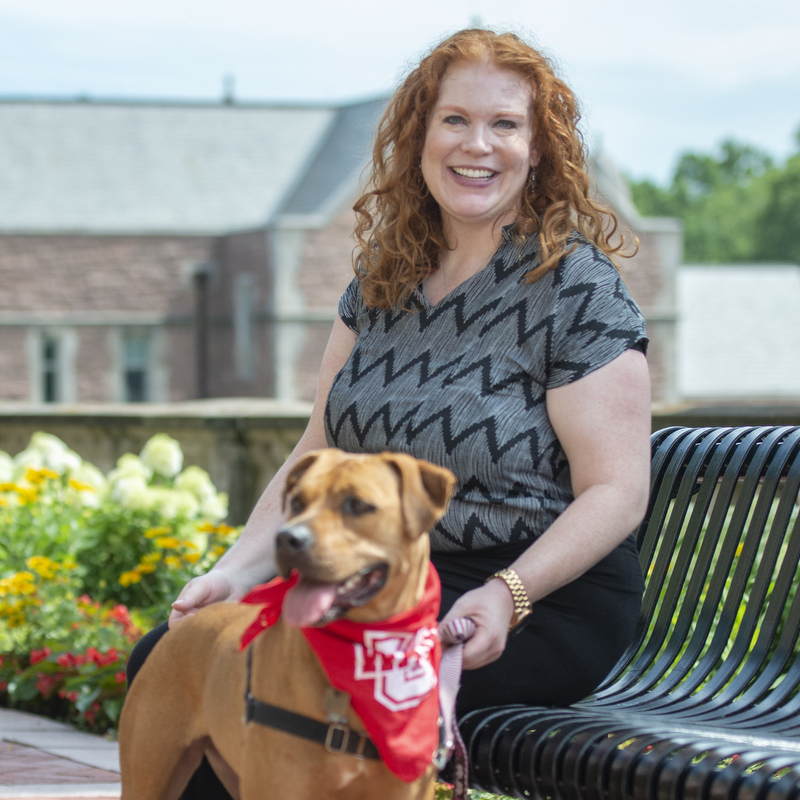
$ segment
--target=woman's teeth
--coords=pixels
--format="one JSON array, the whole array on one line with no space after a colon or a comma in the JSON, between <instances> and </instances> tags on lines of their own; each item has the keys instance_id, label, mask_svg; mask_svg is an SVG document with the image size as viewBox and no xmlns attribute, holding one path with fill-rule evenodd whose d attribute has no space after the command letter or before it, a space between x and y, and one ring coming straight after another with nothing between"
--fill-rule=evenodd
<instances>
[{"instance_id":1,"label":"woman's teeth","mask_svg":"<svg viewBox=\"0 0 800 800\"><path fill-rule=\"evenodd\" d=\"M480 169L458 168L453 168L453 170L456 174L462 177L474 179L479 179L492 177L495 173L494 171L486 169Z\"/></svg>"}]
</instances>

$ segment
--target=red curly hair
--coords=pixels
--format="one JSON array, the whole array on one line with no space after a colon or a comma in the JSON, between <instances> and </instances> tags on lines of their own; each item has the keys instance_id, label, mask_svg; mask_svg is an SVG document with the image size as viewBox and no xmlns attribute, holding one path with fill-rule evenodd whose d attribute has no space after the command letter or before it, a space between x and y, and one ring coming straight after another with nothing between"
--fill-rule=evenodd
<instances>
[{"instance_id":1,"label":"red curly hair","mask_svg":"<svg viewBox=\"0 0 800 800\"><path fill-rule=\"evenodd\" d=\"M628 244L623 235L615 246L610 241L617 229L617 219L608 208L589 197L590 183L587 173L583 139L576 126L580 118L573 93L554 73L547 59L514 34L475 29L459 31L436 46L408 76L391 99L377 128L371 175L365 192L353 206L357 216L355 235L359 245L354 264L367 306L383 308L405 307L413 289L437 268L439 252L447 248L439 208L423 181L419 161L425 138L428 120L438 98L441 83L451 65L462 62L486 62L519 75L531 85L533 142L540 155L533 182L527 181L521 197L515 232L520 239L538 232L541 256L539 265L525 276L532 283L557 264L567 251L567 237L576 230L609 256L634 254L621 252Z\"/></svg>"}]
</instances>

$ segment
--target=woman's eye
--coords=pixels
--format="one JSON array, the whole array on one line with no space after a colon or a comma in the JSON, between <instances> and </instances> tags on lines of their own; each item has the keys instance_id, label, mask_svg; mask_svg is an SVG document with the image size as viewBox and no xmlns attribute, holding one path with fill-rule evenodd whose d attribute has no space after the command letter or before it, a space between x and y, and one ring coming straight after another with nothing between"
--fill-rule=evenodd
<instances>
[{"instance_id":1,"label":"woman's eye","mask_svg":"<svg viewBox=\"0 0 800 800\"><path fill-rule=\"evenodd\" d=\"M456 115L450 115L445 118L444 121L447 124L460 124L464 122L464 118L460 116Z\"/></svg>"},{"instance_id":2,"label":"woman's eye","mask_svg":"<svg viewBox=\"0 0 800 800\"><path fill-rule=\"evenodd\" d=\"M376 511L375 507L355 497L347 497L344 501L342 507L345 513L352 516L360 516Z\"/></svg>"},{"instance_id":3,"label":"woman's eye","mask_svg":"<svg viewBox=\"0 0 800 800\"><path fill-rule=\"evenodd\" d=\"M517 128L517 123L511 120L500 120L495 124L499 127L506 129L513 129Z\"/></svg>"}]
</instances>

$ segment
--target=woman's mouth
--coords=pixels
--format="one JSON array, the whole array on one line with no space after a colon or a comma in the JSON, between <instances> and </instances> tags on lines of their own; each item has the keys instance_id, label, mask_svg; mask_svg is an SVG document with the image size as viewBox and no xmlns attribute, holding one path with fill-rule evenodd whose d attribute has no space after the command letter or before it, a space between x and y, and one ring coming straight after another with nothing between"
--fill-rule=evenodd
<instances>
[{"instance_id":1,"label":"woman's mouth","mask_svg":"<svg viewBox=\"0 0 800 800\"><path fill-rule=\"evenodd\" d=\"M482 168L450 167L451 171L457 176L471 180L487 180L495 176L498 173L490 169Z\"/></svg>"}]
</instances>

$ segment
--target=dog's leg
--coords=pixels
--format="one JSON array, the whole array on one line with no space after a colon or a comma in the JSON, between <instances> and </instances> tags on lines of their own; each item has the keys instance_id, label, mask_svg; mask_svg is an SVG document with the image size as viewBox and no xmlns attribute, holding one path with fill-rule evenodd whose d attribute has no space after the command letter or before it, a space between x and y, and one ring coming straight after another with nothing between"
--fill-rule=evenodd
<instances>
[{"instance_id":1,"label":"dog's leg","mask_svg":"<svg viewBox=\"0 0 800 800\"><path fill-rule=\"evenodd\" d=\"M185 748L177 735L171 745L167 739L145 733L134 737L131 746L120 746L120 759L123 778L122 783L121 800L178 800L193 774L200 764L206 748L206 740L200 739ZM121 741L130 741L126 735Z\"/></svg>"}]
</instances>

